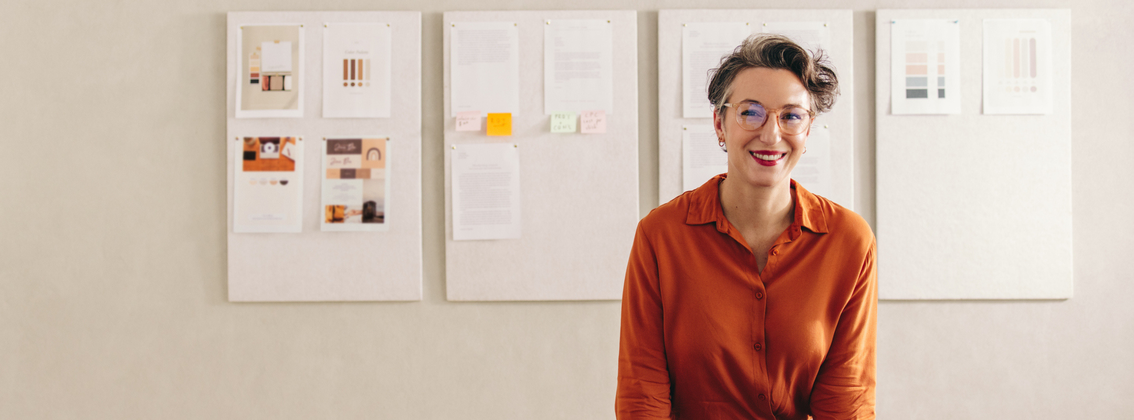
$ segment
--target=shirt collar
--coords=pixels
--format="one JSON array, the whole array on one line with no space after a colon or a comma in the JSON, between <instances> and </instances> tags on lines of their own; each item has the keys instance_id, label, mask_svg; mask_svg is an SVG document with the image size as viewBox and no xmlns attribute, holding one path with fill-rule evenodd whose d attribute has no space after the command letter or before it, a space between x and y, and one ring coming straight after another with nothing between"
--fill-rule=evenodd
<instances>
[{"instance_id":1,"label":"shirt collar","mask_svg":"<svg viewBox=\"0 0 1134 420\"><path fill-rule=\"evenodd\" d=\"M693 191L690 196L690 202L687 214L686 223L692 225L715 223L718 231L725 232L729 223L724 216L719 197L719 190L720 182L726 178L726 174L721 174L714 177ZM801 227L815 233L828 233L828 227L821 200L815 195L806 190L793 179L791 183L795 208L794 221L792 226L793 230Z\"/></svg>"}]
</instances>

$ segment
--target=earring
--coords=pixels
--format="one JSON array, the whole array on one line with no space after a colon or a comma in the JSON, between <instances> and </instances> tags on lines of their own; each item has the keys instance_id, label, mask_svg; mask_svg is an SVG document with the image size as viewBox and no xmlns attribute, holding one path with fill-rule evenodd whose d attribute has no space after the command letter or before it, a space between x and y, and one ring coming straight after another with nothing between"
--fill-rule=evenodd
<instances>
[{"instance_id":1,"label":"earring","mask_svg":"<svg viewBox=\"0 0 1134 420\"><path fill-rule=\"evenodd\" d=\"M807 153L807 149L806 146L803 152L803 154L806 154Z\"/></svg>"},{"instance_id":2,"label":"earring","mask_svg":"<svg viewBox=\"0 0 1134 420\"><path fill-rule=\"evenodd\" d=\"M719 147L723 150L721 151L727 152L727 150L724 139L723 138L719 138Z\"/></svg>"}]
</instances>

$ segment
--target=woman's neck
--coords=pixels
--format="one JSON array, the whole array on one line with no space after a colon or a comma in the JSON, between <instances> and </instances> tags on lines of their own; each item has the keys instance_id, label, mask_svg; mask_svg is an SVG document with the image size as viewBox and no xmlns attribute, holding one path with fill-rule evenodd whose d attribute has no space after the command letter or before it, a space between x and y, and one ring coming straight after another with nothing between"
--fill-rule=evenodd
<instances>
[{"instance_id":1,"label":"woman's neck","mask_svg":"<svg viewBox=\"0 0 1134 420\"><path fill-rule=\"evenodd\" d=\"M794 208L789 181L773 187L759 187L748 184L738 179L726 178L720 185L720 198L723 212L727 220L736 227L744 231L751 229L769 228L777 230L782 230L793 221L794 213Z\"/></svg>"}]
</instances>

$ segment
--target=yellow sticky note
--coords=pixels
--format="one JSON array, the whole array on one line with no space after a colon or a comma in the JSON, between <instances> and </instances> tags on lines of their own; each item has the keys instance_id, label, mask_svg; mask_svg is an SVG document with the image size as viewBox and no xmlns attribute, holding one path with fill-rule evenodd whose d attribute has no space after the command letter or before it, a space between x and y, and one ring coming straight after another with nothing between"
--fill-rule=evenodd
<instances>
[{"instance_id":1,"label":"yellow sticky note","mask_svg":"<svg viewBox=\"0 0 1134 420\"><path fill-rule=\"evenodd\" d=\"M577 120L575 112L558 112L551 114L551 133L572 133L576 132L577 126Z\"/></svg>"},{"instance_id":2,"label":"yellow sticky note","mask_svg":"<svg viewBox=\"0 0 1134 420\"><path fill-rule=\"evenodd\" d=\"M510 113L487 113L487 135L492 136L512 136L512 117Z\"/></svg>"}]
</instances>

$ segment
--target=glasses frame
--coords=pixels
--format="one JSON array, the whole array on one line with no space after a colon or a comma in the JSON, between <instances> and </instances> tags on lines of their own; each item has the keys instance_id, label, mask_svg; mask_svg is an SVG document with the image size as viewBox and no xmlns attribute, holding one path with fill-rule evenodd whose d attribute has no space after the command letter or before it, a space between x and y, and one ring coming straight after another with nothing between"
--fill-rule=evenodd
<instances>
[{"instance_id":1,"label":"glasses frame","mask_svg":"<svg viewBox=\"0 0 1134 420\"><path fill-rule=\"evenodd\" d=\"M765 111L764 121L759 125L751 129L745 127L746 124L738 112L734 112L735 118L739 127L747 131L756 131L763 127L767 122L769 115L776 115L775 121L780 130L789 135L796 135L805 133L814 121L816 112L794 105L778 108L768 108L758 102L752 101L743 101L738 103L726 103L722 104L722 108L727 107L734 107L744 103L750 103L760 105ZM797 108L805 110L810 115L807 124L798 132L792 133L785 130L784 126L779 124L779 116L781 112L791 108Z\"/></svg>"}]
</instances>

